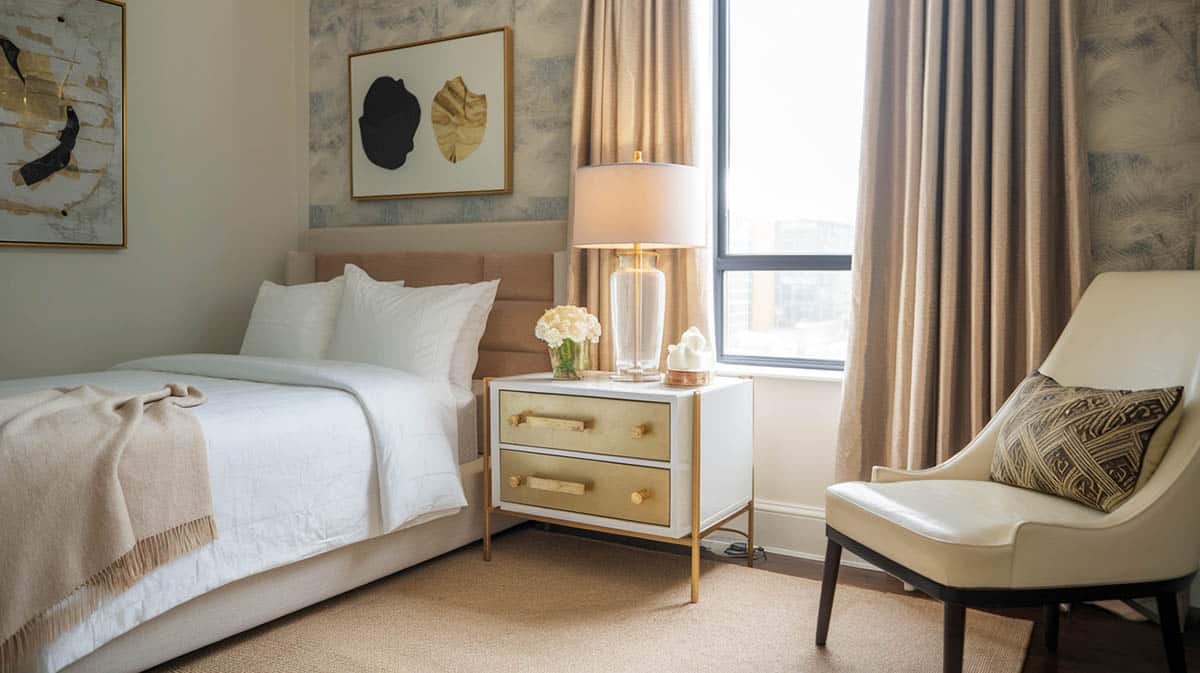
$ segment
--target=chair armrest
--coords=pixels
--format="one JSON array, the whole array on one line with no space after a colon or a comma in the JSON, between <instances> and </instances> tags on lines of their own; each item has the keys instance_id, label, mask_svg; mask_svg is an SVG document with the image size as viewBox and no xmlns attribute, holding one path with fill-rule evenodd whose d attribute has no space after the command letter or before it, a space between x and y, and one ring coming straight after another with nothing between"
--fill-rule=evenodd
<instances>
[{"instance_id":1,"label":"chair armrest","mask_svg":"<svg viewBox=\"0 0 1200 673\"><path fill-rule=\"evenodd\" d=\"M936 466L920 470L908 470L878 466L873 466L871 481L877 483L887 483L928 480L988 480L992 452L973 456L967 453L968 449L964 450L950 459ZM979 460L980 456L987 460Z\"/></svg>"},{"instance_id":2,"label":"chair armrest","mask_svg":"<svg viewBox=\"0 0 1200 673\"><path fill-rule=\"evenodd\" d=\"M877 465L872 467L871 483L889 483L941 479L954 479L944 475L948 471L943 469L946 463L934 467L920 470L908 470Z\"/></svg>"}]
</instances>

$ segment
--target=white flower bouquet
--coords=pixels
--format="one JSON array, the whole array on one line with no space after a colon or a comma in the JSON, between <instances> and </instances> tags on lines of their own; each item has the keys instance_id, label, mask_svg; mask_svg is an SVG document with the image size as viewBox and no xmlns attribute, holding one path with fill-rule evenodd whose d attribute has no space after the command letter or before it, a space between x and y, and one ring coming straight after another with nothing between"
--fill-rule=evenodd
<instances>
[{"instance_id":1,"label":"white flower bouquet","mask_svg":"<svg viewBox=\"0 0 1200 673\"><path fill-rule=\"evenodd\" d=\"M598 319L581 307L570 305L563 305L547 310L538 321L535 328L535 336L548 344L554 378L573 380L581 378L582 372L588 368L589 352L588 344L599 342L601 331Z\"/></svg>"}]
</instances>

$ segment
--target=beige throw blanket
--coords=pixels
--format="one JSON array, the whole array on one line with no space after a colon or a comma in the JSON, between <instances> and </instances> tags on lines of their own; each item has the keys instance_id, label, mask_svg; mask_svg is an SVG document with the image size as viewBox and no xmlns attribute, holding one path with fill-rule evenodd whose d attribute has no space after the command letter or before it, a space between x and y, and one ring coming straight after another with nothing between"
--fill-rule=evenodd
<instances>
[{"instance_id":1,"label":"beige throw blanket","mask_svg":"<svg viewBox=\"0 0 1200 673\"><path fill-rule=\"evenodd\" d=\"M24 658L83 619L105 599L126 589L156 567L215 539L205 442L199 422L188 408L204 403L204 394L192 387L171 385L142 395L120 394L89 386L45 391L0 399L0 671L12 670Z\"/></svg>"}]
</instances>

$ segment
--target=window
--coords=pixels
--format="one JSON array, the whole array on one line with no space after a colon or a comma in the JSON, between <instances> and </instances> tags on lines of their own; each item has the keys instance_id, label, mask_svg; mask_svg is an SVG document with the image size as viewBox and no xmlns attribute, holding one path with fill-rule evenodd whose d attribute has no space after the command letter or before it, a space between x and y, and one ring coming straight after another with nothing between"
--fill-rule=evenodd
<instances>
[{"instance_id":1,"label":"window","mask_svg":"<svg viewBox=\"0 0 1200 673\"><path fill-rule=\"evenodd\" d=\"M718 357L726 363L841 369L847 348L851 301L850 267L855 224L867 26L866 0L819 2L815 0L717 0L716 72L717 112L716 185L717 238L714 259Z\"/></svg>"}]
</instances>

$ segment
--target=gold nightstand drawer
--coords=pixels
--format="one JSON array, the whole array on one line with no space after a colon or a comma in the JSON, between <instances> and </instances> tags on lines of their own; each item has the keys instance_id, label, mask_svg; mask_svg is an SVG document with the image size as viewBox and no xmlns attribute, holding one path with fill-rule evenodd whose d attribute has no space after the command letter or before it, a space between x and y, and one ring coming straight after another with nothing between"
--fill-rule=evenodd
<instances>
[{"instance_id":1,"label":"gold nightstand drawer","mask_svg":"<svg viewBox=\"0 0 1200 673\"><path fill-rule=\"evenodd\" d=\"M500 439L502 443L665 461L670 460L670 405L666 403L502 390L499 394L500 419Z\"/></svg>"},{"instance_id":2,"label":"gold nightstand drawer","mask_svg":"<svg viewBox=\"0 0 1200 673\"><path fill-rule=\"evenodd\" d=\"M660 525L670 525L670 471L666 469L645 467L508 450L500 450L500 496L503 501L617 519Z\"/></svg>"}]
</instances>

